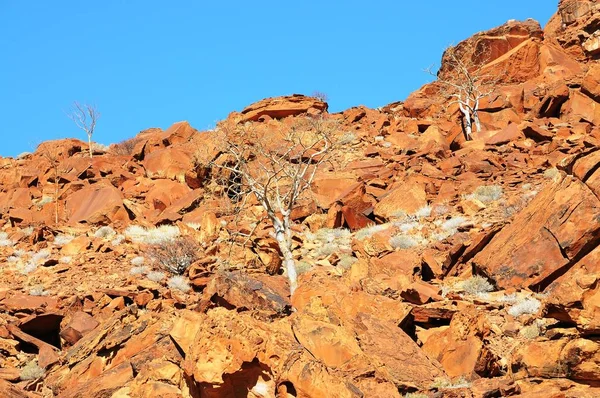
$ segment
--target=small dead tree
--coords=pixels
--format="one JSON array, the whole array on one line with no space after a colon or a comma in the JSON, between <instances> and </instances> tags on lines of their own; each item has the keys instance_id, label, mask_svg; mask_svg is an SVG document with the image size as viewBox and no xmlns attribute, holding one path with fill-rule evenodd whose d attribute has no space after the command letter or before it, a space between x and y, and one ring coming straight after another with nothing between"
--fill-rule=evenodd
<instances>
[{"instance_id":1,"label":"small dead tree","mask_svg":"<svg viewBox=\"0 0 600 398\"><path fill-rule=\"evenodd\" d=\"M446 49L442 58L442 66L436 75L430 69L426 69L428 73L436 77L442 88L442 94L452 99L449 104L458 104L462 117L463 131L467 140L472 140L473 125L476 133L482 130L479 115L479 108L481 100L487 97L491 94L502 77L490 74L484 68L490 57L490 52L488 47L482 44L476 45L471 42L463 42L457 46L451 46Z\"/></svg>"},{"instance_id":2,"label":"small dead tree","mask_svg":"<svg viewBox=\"0 0 600 398\"><path fill-rule=\"evenodd\" d=\"M317 172L324 163L329 161L333 146L333 123L321 116L304 118L300 116L293 125L273 134L259 134L253 129L251 124L233 128L221 127L219 140L223 144L220 157L210 163L211 168L221 173L220 177L227 173L228 185L225 189L229 198L241 208L248 198L253 196L266 212L266 218L274 229L274 237L278 245L289 281L291 294L297 289L296 263L293 252L291 213L298 201L309 189Z\"/></svg>"},{"instance_id":3,"label":"small dead tree","mask_svg":"<svg viewBox=\"0 0 600 398\"><path fill-rule=\"evenodd\" d=\"M100 114L94 105L81 104L75 100L71 112L67 115L76 125L79 129L83 130L87 135L88 139L89 157L93 158L93 150L92 139L98 118L100 117Z\"/></svg>"}]
</instances>

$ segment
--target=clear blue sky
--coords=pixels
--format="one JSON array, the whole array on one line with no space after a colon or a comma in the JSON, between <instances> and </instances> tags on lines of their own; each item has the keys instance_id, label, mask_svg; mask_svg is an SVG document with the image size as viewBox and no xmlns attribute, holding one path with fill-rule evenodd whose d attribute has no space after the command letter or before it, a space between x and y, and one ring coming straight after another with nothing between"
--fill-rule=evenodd
<instances>
[{"instance_id":1,"label":"clear blue sky","mask_svg":"<svg viewBox=\"0 0 600 398\"><path fill-rule=\"evenodd\" d=\"M477 32L497 26L511 19L535 18L544 26L557 7L558 0L416 1L386 0L283 1L121 0L86 1L78 0L0 0L0 137L0 156L14 156L23 151L32 151L38 143L45 140L68 137L85 137L64 114L74 100L96 103L101 113L94 140L106 144L121 141L148 127L166 128L175 121L187 120L199 130L208 129L232 111L266 97L298 93L310 94L317 90L328 94L331 111L339 111L360 104L377 107L402 99L431 79L421 70L438 61L444 48Z\"/></svg>"}]
</instances>

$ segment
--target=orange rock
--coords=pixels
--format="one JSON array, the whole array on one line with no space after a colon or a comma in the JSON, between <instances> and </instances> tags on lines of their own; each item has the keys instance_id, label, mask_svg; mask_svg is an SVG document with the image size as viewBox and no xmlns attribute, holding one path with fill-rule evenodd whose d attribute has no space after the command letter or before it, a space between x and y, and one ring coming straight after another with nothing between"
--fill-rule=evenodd
<instances>
[{"instance_id":1,"label":"orange rock","mask_svg":"<svg viewBox=\"0 0 600 398\"><path fill-rule=\"evenodd\" d=\"M385 195L374 208L374 214L384 219L389 219L395 215L399 215L403 212L406 214L413 214L421 208L427 205L427 196L423 187L417 183L406 182L405 184L399 184L398 187L392 190Z\"/></svg>"},{"instance_id":2,"label":"orange rock","mask_svg":"<svg viewBox=\"0 0 600 398\"><path fill-rule=\"evenodd\" d=\"M493 279L500 288L515 287L545 287L554 280L553 274L569 263L571 259L581 254L589 244L595 240L600 228L594 221L596 217L600 217L600 202L585 184L571 177L565 177L561 182L549 185L532 200L527 207L516 216L511 224L501 230L481 252L476 255L473 261L475 266Z\"/></svg>"},{"instance_id":3,"label":"orange rock","mask_svg":"<svg viewBox=\"0 0 600 398\"><path fill-rule=\"evenodd\" d=\"M84 312L78 311L72 315L71 319L67 325L60 331L60 336L71 345L75 344L78 341L85 335L96 328L100 323Z\"/></svg>"},{"instance_id":4,"label":"orange rock","mask_svg":"<svg viewBox=\"0 0 600 398\"><path fill-rule=\"evenodd\" d=\"M327 103L321 101L313 97L307 97L303 95L295 94L290 96L277 97L265 99L250 105L241 111L241 122L252 121L257 121L260 117L265 116L275 119L280 119L289 116L293 116L306 113L315 114L326 112L328 107Z\"/></svg>"},{"instance_id":5,"label":"orange rock","mask_svg":"<svg viewBox=\"0 0 600 398\"><path fill-rule=\"evenodd\" d=\"M119 190L110 185L97 184L99 185L89 186L74 193L67 197L67 207L69 211L68 219L71 224L81 223L105 225L118 222L125 223L129 223L129 216L123 205L123 199Z\"/></svg>"}]
</instances>

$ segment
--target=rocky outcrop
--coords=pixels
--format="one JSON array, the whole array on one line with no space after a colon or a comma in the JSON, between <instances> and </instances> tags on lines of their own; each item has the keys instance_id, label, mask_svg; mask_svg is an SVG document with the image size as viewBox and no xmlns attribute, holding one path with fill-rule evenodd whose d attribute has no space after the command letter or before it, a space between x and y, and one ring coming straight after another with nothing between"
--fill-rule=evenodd
<instances>
[{"instance_id":1,"label":"rocky outcrop","mask_svg":"<svg viewBox=\"0 0 600 398\"><path fill-rule=\"evenodd\" d=\"M535 21L512 21L459 43L460 55L488 74L503 76L479 105L480 130L467 142L463 135L459 111L434 81L407 98L377 110L361 106L328 115L325 101L298 95L261 100L201 134L184 121L165 129L149 129L89 159L82 141L62 140L41 144L36 152L0 162L0 395L10 397L343 397L403 397L411 393L439 397L599 397L600 377L598 347L600 295L600 97L593 39L598 22L597 1L562 1L558 12L543 31ZM277 148L286 130L307 122L326 121L337 146L291 211L292 254L296 261L299 287L291 297L279 247L261 205L252 196L240 201L234 193L238 177L212 165L232 162L223 152L223 131L243 128ZM308 160L286 155L277 161L304 164ZM440 77L451 74L445 54Z\"/></svg>"},{"instance_id":2,"label":"rocky outcrop","mask_svg":"<svg viewBox=\"0 0 600 398\"><path fill-rule=\"evenodd\" d=\"M247 107L241 111L240 118L240 122L253 121L257 121L262 118L279 119L290 116L305 114L319 114L327 111L328 106L327 103L313 97L308 97L303 95L295 94L294 95L274 98L268 98L255 103Z\"/></svg>"}]
</instances>

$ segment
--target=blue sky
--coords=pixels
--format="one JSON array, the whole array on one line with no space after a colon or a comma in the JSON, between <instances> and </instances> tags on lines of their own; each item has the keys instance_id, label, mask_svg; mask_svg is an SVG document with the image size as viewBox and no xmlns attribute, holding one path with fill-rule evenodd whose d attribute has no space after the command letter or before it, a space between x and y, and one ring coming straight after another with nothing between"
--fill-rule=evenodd
<instances>
[{"instance_id":1,"label":"blue sky","mask_svg":"<svg viewBox=\"0 0 600 398\"><path fill-rule=\"evenodd\" d=\"M208 129L230 113L265 97L319 91L328 94L331 112L358 105L376 107L400 100L431 79L421 70L439 61L444 48L477 32L497 26L510 19L534 18L544 25L556 10L558 0L419 1L377 0L370 1L340 0L269 1L129 0L84 1L78 0L0 0L0 137L0 156L14 156L23 151L32 151L41 141L67 137L86 138L64 114L74 100L94 103L102 113L93 140L106 144L121 141L148 127L165 128L177 121L187 120L199 130Z\"/></svg>"}]
</instances>

